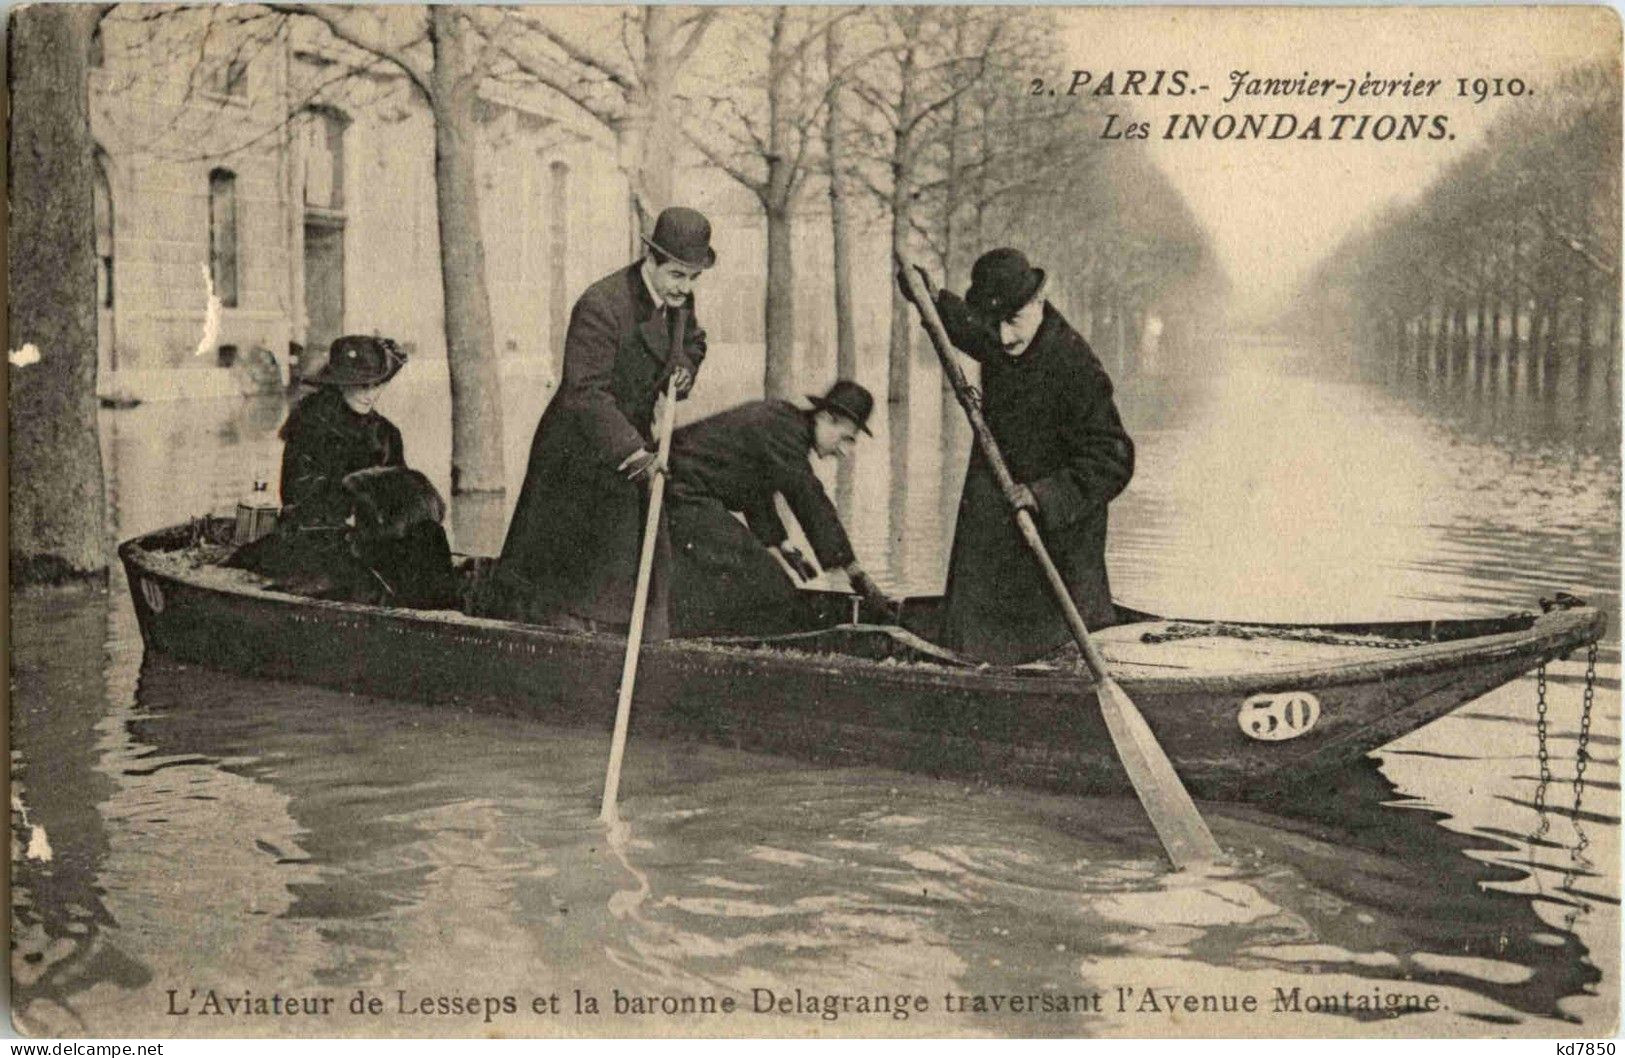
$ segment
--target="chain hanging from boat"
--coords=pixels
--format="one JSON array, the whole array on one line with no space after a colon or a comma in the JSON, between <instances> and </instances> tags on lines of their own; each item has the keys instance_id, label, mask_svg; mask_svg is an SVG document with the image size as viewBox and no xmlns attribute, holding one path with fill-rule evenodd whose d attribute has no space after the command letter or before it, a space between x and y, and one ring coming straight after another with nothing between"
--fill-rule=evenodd
<instances>
[{"instance_id":1,"label":"chain hanging from boat","mask_svg":"<svg viewBox=\"0 0 1625 1058\"><path fill-rule=\"evenodd\" d=\"M1573 935L1577 920L1583 914L1589 913L1590 907L1575 892L1574 887L1579 878L1592 864L1586 853L1591 841L1583 826L1582 807L1585 788L1585 775L1589 760L1589 740L1595 693L1595 670L1598 648L1596 643L1592 643L1588 650L1582 705L1575 761L1576 768L1574 780L1573 824L1577 841L1570 851L1570 863L1564 874L1560 889L1568 894L1572 904L1565 918L1565 929Z\"/></svg>"},{"instance_id":2,"label":"chain hanging from boat","mask_svg":"<svg viewBox=\"0 0 1625 1058\"><path fill-rule=\"evenodd\" d=\"M1537 814L1538 824L1536 830L1529 837L1531 862L1533 862L1535 846L1544 838L1550 829L1550 820L1546 805L1547 795L1551 780L1548 740L1548 716L1546 663L1542 662L1537 671L1537 722L1536 726L1539 775L1534 798L1534 807Z\"/></svg>"},{"instance_id":3,"label":"chain hanging from boat","mask_svg":"<svg viewBox=\"0 0 1625 1058\"><path fill-rule=\"evenodd\" d=\"M1580 877L1591 865L1587 852L1590 842L1582 821L1586 773L1589 763L1589 739L1595 700L1595 685L1598 648L1594 641L1588 647L1575 759L1572 816L1576 842L1569 850L1569 863L1563 871L1556 891L1565 894L1570 906L1564 917L1565 929L1572 934L1578 917L1589 912L1589 907L1575 892L1574 887ZM1540 774L1532 803L1538 818L1537 828L1529 835L1531 869L1538 881L1539 872L1535 867L1537 846L1547 838L1551 825L1547 802L1552 776L1550 761L1550 738L1547 667L1543 661L1536 673L1537 756Z\"/></svg>"}]
</instances>

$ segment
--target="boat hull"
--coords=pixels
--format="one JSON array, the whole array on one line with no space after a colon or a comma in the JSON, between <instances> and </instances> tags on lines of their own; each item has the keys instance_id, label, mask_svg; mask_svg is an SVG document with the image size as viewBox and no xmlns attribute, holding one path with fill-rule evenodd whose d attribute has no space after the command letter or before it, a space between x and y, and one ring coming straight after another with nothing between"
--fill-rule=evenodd
<instances>
[{"instance_id":1,"label":"boat hull","mask_svg":"<svg viewBox=\"0 0 1625 1058\"><path fill-rule=\"evenodd\" d=\"M1129 792L1088 679L1064 674L885 661L673 640L644 647L631 729L641 737L687 737L829 764L881 766L967 781L1016 784L1072 794ZM154 561L146 548L164 543L159 533L120 548L147 649L185 662L252 675L454 707L522 714L553 723L611 727L625 643L621 637L576 634L501 621L319 601L266 591L221 587ZM1347 769L1373 750L1516 677L1601 636L1604 616L1587 607L1526 618L1510 631L1389 651L1369 661L1215 675L1119 676L1195 797L1222 800L1258 800L1297 782ZM1312 726L1291 739L1265 742L1245 734L1238 717L1249 698L1286 693L1311 694L1320 708Z\"/></svg>"}]
</instances>

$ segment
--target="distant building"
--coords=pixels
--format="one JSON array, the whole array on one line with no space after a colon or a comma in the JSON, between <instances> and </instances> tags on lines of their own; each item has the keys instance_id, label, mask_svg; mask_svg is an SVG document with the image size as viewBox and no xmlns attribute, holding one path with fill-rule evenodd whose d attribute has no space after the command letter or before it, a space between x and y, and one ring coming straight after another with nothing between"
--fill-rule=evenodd
<instances>
[{"instance_id":1,"label":"distant building","mask_svg":"<svg viewBox=\"0 0 1625 1058\"><path fill-rule=\"evenodd\" d=\"M155 65L113 23L90 84L96 167L100 388L153 398L238 392L258 349L272 354L285 379L291 350L324 352L331 339L346 332L388 332L430 357L444 357L432 121L404 78L370 70L339 79L339 58L287 34L247 56L199 64L192 55ZM626 257L630 240L623 184L593 132L518 98L490 98L481 116L482 218L497 351L503 357L544 358L558 342L571 299L587 281ZM208 326L210 286L219 303L217 330Z\"/></svg>"},{"instance_id":2,"label":"distant building","mask_svg":"<svg viewBox=\"0 0 1625 1058\"><path fill-rule=\"evenodd\" d=\"M342 53L297 20L265 41L215 39L204 33L156 42L150 28L108 20L91 79L92 130L97 142L96 209L100 277L99 390L150 399L234 394L265 385L266 364L285 382L293 353L307 349L306 365L340 333L378 331L403 341L422 359L445 357L431 119L427 105L398 70ZM481 216L496 349L502 362L554 370L571 304L588 283L631 259L633 241L626 183L608 133L555 96L494 88L485 90L479 122ZM687 163L677 175L677 199L711 215L720 261L701 286L701 317L730 370L714 373L705 404L719 406L760 395L766 231L757 202L722 172ZM834 377L833 310L826 196L809 188L796 235L796 355L810 386ZM875 372L864 380L883 387L890 274L885 228L877 224L860 243L855 281L860 349ZM220 304L210 325L210 288Z\"/></svg>"}]
</instances>

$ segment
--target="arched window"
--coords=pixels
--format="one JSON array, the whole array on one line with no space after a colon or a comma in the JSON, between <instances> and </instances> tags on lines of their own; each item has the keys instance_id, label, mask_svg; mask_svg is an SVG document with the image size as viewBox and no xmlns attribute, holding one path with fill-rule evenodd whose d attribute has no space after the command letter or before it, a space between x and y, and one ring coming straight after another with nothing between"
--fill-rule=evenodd
<instances>
[{"instance_id":1,"label":"arched window","mask_svg":"<svg viewBox=\"0 0 1625 1058\"><path fill-rule=\"evenodd\" d=\"M570 170L568 164L561 160L554 160L549 167L550 178L549 199L549 234L551 246L548 277L550 342L554 349L561 349L567 323L567 273L569 228Z\"/></svg>"},{"instance_id":2,"label":"arched window","mask_svg":"<svg viewBox=\"0 0 1625 1058\"><path fill-rule=\"evenodd\" d=\"M305 167L304 200L306 207L323 210L342 211L345 207L344 168L344 137L349 121L341 112L325 107L311 107L300 120Z\"/></svg>"},{"instance_id":3,"label":"arched window","mask_svg":"<svg viewBox=\"0 0 1625 1058\"><path fill-rule=\"evenodd\" d=\"M96 251L99 263L98 278L98 307L110 309L114 306L114 224L113 203L107 157L99 147L95 150L94 188L93 204L94 208Z\"/></svg>"},{"instance_id":4,"label":"arched window","mask_svg":"<svg viewBox=\"0 0 1625 1058\"><path fill-rule=\"evenodd\" d=\"M225 169L214 169L209 175L210 237L210 272L216 295L225 307L238 306L239 282L238 215L235 174Z\"/></svg>"},{"instance_id":5,"label":"arched window","mask_svg":"<svg viewBox=\"0 0 1625 1058\"><path fill-rule=\"evenodd\" d=\"M99 145L94 150L93 197L97 267L97 335L98 369L108 373L119 369L115 336L115 293L114 276L116 247L114 206L108 156Z\"/></svg>"}]
</instances>

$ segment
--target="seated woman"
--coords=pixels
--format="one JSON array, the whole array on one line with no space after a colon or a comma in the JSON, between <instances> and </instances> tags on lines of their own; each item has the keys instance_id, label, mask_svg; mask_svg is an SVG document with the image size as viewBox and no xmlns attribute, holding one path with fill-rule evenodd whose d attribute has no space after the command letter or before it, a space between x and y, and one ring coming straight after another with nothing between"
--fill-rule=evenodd
<instances>
[{"instance_id":1,"label":"seated woman","mask_svg":"<svg viewBox=\"0 0 1625 1058\"><path fill-rule=\"evenodd\" d=\"M274 533L239 550L227 564L273 577L277 587L303 594L393 605L428 606L455 605L448 548L440 524L445 504L423 474L406 469L401 431L372 407L382 389L405 364L406 356L392 340L377 337L347 336L334 340L327 363L313 379L319 388L294 407L279 434L285 443L281 476L282 513ZM419 570L404 577L397 565L405 554ZM374 567L393 569L395 577L373 572Z\"/></svg>"},{"instance_id":2,"label":"seated woman","mask_svg":"<svg viewBox=\"0 0 1625 1058\"><path fill-rule=\"evenodd\" d=\"M402 436L394 424L373 409L379 394L407 362L405 353L389 338L352 335L334 340L327 362L312 379L318 388L292 409L279 434L285 443L281 473L282 514L278 524L306 532L342 531L351 509L350 498L342 486L345 475L372 467L405 466Z\"/></svg>"}]
</instances>

